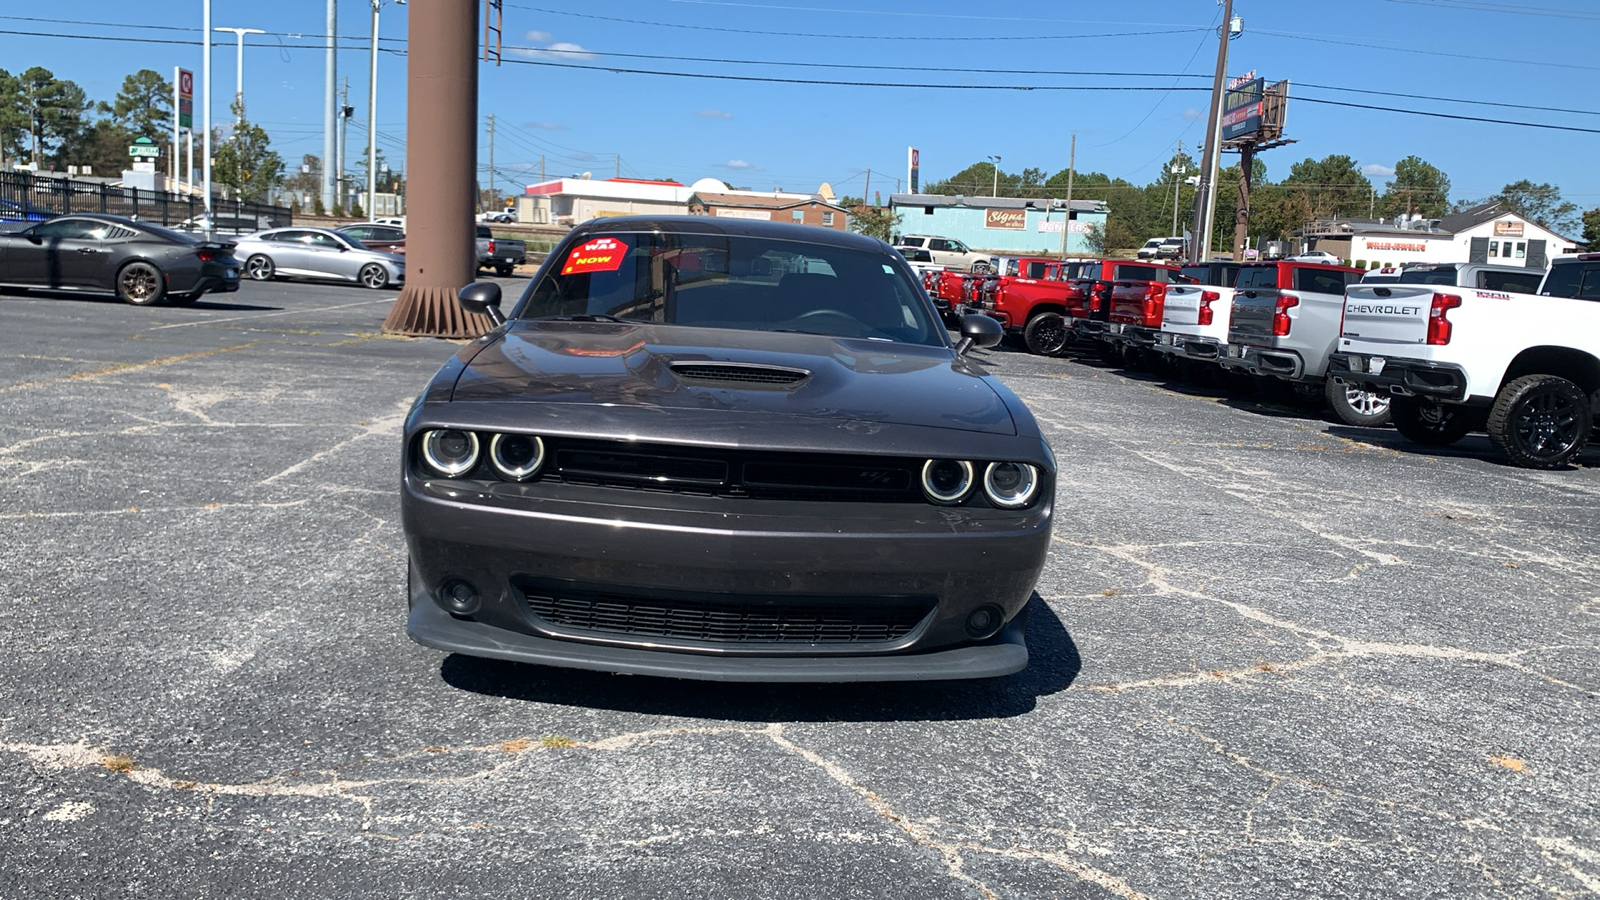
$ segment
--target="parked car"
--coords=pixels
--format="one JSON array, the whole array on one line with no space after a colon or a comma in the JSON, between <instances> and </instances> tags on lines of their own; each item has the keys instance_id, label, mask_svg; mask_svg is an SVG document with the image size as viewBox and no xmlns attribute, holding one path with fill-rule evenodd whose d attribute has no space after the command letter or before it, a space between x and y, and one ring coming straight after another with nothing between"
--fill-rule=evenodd
<instances>
[{"instance_id":1,"label":"parked car","mask_svg":"<svg viewBox=\"0 0 1600 900\"><path fill-rule=\"evenodd\" d=\"M501 276L510 276L515 267L524 263L526 259L526 246L525 241L496 237L489 225L479 223L476 227L477 269L492 268Z\"/></svg>"},{"instance_id":2,"label":"parked car","mask_svg":"<svg viewBox=\"0 0 1600 900\"><path fill-rule=\"evenodd\" d=\"M1185 257L1187 249L1187 240L1181 236L1173 236L1162 239L1154 255L1155 259L1180 260Z\"/></svg>"},{"instance_id":3,"label":"parked car","mask_svg":"<svg viewBox=\"0 0 1600 900\"><path fill-rule=\"evenodd\" d=\"M1164 238L1151 238L1137 250L1136 257L1141 260L1154 259L1163 242Z\"/></svg>"},{"instance_id":4,"label":"parked car","mask_svg":"<svg viewBox=\"0 0 1600 900\"><path fill-rule=\"evenodd\" d=\"M1400 284L1350 288L1346 296L1338 348L1329 361L1330 379L1389 396L1394 425L1406 439L1428 446L1451 445L1471 431L1486 431L1492 444L1515 465L1542 469L1566 467L1590 441L1600 383L1600 253L1557 257L1546 275L1535 269L1472 264L1405 266ZM1538 277L1537 294L1527 287Z\"/></svg>"},{"instance_id":5,"label":"parked car","mask_svg":"<svg viewBox=\"0 0 1600 900\"><path fill-rule=\"evenodd\" d=\"M241 238L235 252L244 259L244 271L251 279L263 281L278 278L310 278L351 282L375 289L400 285L404 279L404 256L367 248L360 241L334 231L320 228L291 227L260 232Z\"/></svg>"},{"instance_id":6,"label":"parked car","mask_svg":"<svg viewBox=\"0 0 1600 900\"><path fill-rule=\"evenodd\" d=\"M271 220L267 216L245 215L234 215L223 213L216 213L210 216L204 214L186 219L170 227L174 230L186 232L231 235L247 235L272 226Z\"/></svg>"},{"instance_id":7,"label":"parked car","mask_svg":"<svg viewBox=\"0 0 1600 900\"><path fill-rule=\"evenodd\" d=\"M945 267L966 271L974 271L977 264L981 263L988 267L992 265L988 255L975 252L959 240L940 236L911 234L902 236L895 246L915 247L929 250L935 262Z\"/></svg>"},{"instance_id":8,"label":"parked car","mask_svg":"<svg viewBox=\"0 0 1600 900\"><path fill-rule=\"evenodd\" d=\"M921 276L928 272L942 272L944 268L933 261L930 251L914 247L896 247L896 251L905 259L908 265Z\"/></svg>"},{"instance_id":9,"label":"parked car","mask_svg":"<svg viewBox=\"0 0 1600 900\"><path fill-rule=\"evenodd\" d=\"M1304 252L1286 258L1291 261L1308 262L1314 262L1332 265L1344 265L1344 259L1326 251L1313 250Z\"/></svg>"},{"instance_id":10,"label":"parked car","mask_svg":"<svg viewBox=\"0 0 1600 900\"><path fill-rule=\"evenodd\" d=\"M0 233L0 286L112 294L133 305L153 305L164 299L172 305L189 305L207 292L227 293L238 290L240 269L230 242L213 241L124 217L94 214L60 216L13 232Z\"/></svg>"},{"instance_id":11,"label":"parked car","mask_svg":"<svg viewBox=\"0 0 1600 900\"><path fill-rule=\"evenodd\" d=\"M395 226L404 229L406 226L406 219L403 215L399 217L377 217L372 220L372 224Z\"/></svg>"},{"instance_id":12,"label":"parked car","mask_svg":"<svg viewBox=\"0 0 1600 900\"><path fill-rule=\"evenodd\" d=\"M513 223L517 221L515 214L511 211L507 210L505 211L492 211L481 214L480 221L494 223Z\"/></svg>"},{"instance_id":13,"label":"parked car","mask_svg":"<svg viewBox=\"0 0 1600 900\"><path fill-rule=\"evenodd\" d=\"M36 222L48 220L57 214L35 206L30 203L0 199L0 224L11 224L19 222Z\"/></svg>"},{"instance_id":14,"label":"parked car","mask_svg":"<svg viewBox=\"0 0 1600 900\"><path fill-rule=\"evenodd\" d=\"M1235 282L1242 267L1240 263L1214 261L1183 266L1181 272L1193 284L1171 284L1166 287L1160 329L1151 348L1173 359L1203 364L1216 362L1226 346Z\"/></svg>"},{"instance_id":15,"label":"parked car","mask_svg":"<svg viewBox=\"0 0 1600 900\"><path fill-rule=\"evenodd\" d=\"M406 239L404 229L396 226L373 223L363 223L344 226L334 229L339 233L359 241L369 249L401 254L405 252Z\"/></svg>"},{"instance_id":16,"label":"parked car","mask_svg":"<svg viewBox=\"0 0 1600 900\"><path fill-rule=\"evenodd\" d=\"M902 258L871 238L784 223L678 216L595 219L564 237L505 322L495 282L462 289L462 306L502 323L497 331L459 351L422 391L404 427L401 511L409 559L409 635L423 645L462 654L632 674L744 681L942 680L1002 676L1027 665L1024 611L1049 549L1056 466L1034 419L1017 396L963 355L1001 338L993 320L969 316L954 346Z\"/></svg>"},{"instance_id":17,"label":"parked car","mask_svg":"<svg viewBox=\"0 0 1600 900\"><path fill-rule=\"evenodd\" d=\"M1116 260L1098 260L1083 268L1082 273L1071 281L1066 308L1067 321L1072 330L1070 336L1097 344L1101 356L1109 362L1121 362L1132 334L1125 334L1131 326L1140 325L1147 333L1156 330L1148 327L1151 321L1159 328L1162 299L1167 285L1186 281L1177 265L1152 261ZM1132 301L1139 309L1138 324L1126 317L1127 307L1113 319L1113 313L1117 300ZM1154 340L1146 333L1139 342L1146 346Z\"/></svg>"}]
</instances>

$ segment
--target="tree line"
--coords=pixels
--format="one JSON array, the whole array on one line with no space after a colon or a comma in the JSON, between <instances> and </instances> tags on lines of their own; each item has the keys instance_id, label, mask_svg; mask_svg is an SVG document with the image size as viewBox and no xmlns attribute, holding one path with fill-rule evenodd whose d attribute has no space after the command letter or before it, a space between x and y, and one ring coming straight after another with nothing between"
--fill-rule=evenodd
<instances>
[{"instance_id":1,"label":"tree line","mask_svg":"<svg viewBox=\"0 0 1600 900\"><path fill-rule=\"evenodd\" d=\"M117 95L110 101L92 101L83 89L71 80L57 78L49 69L36 66L15 74L0 68L0 170L13 163L26 162L38 169L64 170L69 166L85 167L99 176L113 176L130 167L128 148L138 137L150 138L158 146L157 171L170 171L173 85L158 72L144 68L125 77ZM245 201L262 201L284 181L284 161L271 147L268 132L247 120L243 106L235 103L230 128L213 128L213 181L228 188Z\"/></svg>"},{"instance_id":2,"label":"tree line","mask_svg":"<svg viewBox=\"0 0 1600 900\"><path fill-rule=\"evenodd\" d=\"M1450 179L1441 169L1414 155L1398 161L1387 185L1380 190L1349 155L1332 154L1320 159L1307 158L1290 166L1288 174L1279 181L1270 180L1265 162L1258 155L1253 161L1249 232L1253 239L1285 240L1320 216L1396 219L1403 215L1434 219L1492 201L1560 234L1576 236L1580 231L1591 249L1600 249L1600 208L1579 214L1579 206L1563 199L1557 186L1522 179L1486 198L1450 200ZM1136 248L1150 238L1183 233L1191 224L1196 187L1187 181L1198 174L1198 162L1180 150L1162 167L1162 177L1143 186L1098 172L1074 172L1071 197L1076 200L1102 200L1109 210L1103 238L1106 251ZM924 194L1062 199L1067 193L1068 170L1049 173L1038 167L1010 173L985 160L968 166L951 177L926 184ZM1219 171L1213 247L1232 247L1240 172L1237 163Z\"/></svg>"}]
</instances>

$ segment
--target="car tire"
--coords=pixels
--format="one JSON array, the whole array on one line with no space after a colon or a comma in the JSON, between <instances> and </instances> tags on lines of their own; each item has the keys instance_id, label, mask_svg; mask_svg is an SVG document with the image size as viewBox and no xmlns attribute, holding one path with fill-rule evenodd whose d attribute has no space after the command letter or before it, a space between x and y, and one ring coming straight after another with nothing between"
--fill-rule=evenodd
<instances>
[{"instance_id":1,"label":"car tire","mask_svg":"<svg viewBox=\"0 0 1600 900\"><path fill-rule=\"evenodd\" d=\"M1593 415L1588 398L1576 384L1557 375L1534 374L1515 379L1498 392L1489 414L1486 429L1493 445L1514 464L1524 468L1547 469L1563 468L1586 447L1593 425Z\"/></svg>"},{"instance_id":2,"label":"car tire","mask_svg":"<svg viewBox=\"0 0 1600 900\"><path fill-rule=\"evenodd\" d=\"M259 281L269 281L275 276L275 264L271 258L263 254L256 254L248 257L243 268L247 277Z\"/></svg>"},{"instance_id":3,"label":"car tire","mask_svg":"<svg viewBox=\"0 0 1600 900\"><path fill-rule=\"evenodd\" d=\"M1029 319L1024 329L1024 343L1030 353L1046 356L1058 356L1064 351L1069 339L1070 333L1066 326L1065 319L1059 314L1051 312L1042 312Z\"/></svg>"},{"instance_id":4,"label":"car tire","mask_svg":"<svg viewBox=\"0 0 1600 900\"><path fill-rule=\"evenodd\" d=\"M139 261L134 261L123 266L116 274L115 287L118 298L131 305L146 306L159 302L165 294L164 278L160 270L150 263Z\"/></svg>"},{"instance_id":5,"label":"car tire","mask_svg":"<svg viewBox=\"0 0 1600 900\"><path fill-rule=\"evenodd\" d=\"M1326 382L1324 392L1328 404L1337 419L1348 425L1363 427L1377 427L1387 424L1390 419L1390 399L1387 395L1365 390L1353 385L1339 383L1330 378Z\"/></svg>"},{"instance_id":6,"label":"car tire","mask_svg":"<svg viewBox=\"0 0 1600 900\"><path fill-rule=\"evenodd\" d=\"M1472 421L1468 410L1458 405L1426 402L1407 397L1392 397L1389 408L1392 422L1401 435L1412 442L1426 446L1441 447L1456 443L1472 429Z\"/></svg>"},{"instance_id":7,"label":"car tire","mask_svg":"<svg viewBox=\"0 0 1600 900\"><path fill-rule=\"evenodd\" d=\"M507 277L511 276L514 270L514 265L502 265L500 266L496 266L495 270L498 275L502 277Z\"/></svg>"},{"instance_id":8,"label":"car tire","mask_svg":"<svg viewBox=\"0 0 1600 900\"><path fill-rule=\"evenodd\" d=\"M362 285L371 289L381 289L389 285L389 275L382 265L371 263L365 266L359 271L358 278Z\"/></svg>"}]
</instances>

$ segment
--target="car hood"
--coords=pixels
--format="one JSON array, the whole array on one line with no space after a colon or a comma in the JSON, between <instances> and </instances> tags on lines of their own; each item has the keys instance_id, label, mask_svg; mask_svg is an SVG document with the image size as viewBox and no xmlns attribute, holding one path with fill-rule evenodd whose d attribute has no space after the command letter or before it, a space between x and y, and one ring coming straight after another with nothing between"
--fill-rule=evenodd
<instances>
[{"instance_id":1,"label":"car hood","mask_svg":"<svg viewBox=\"0 0 1600 900\"><path fill-rule=\"evenodd\" d=\"M459 376L452 395L453 402L530 402L738 412L923 426L1008 435L1018 433L1007 406L983 373L945 348L816 335L657 325L548 321L517 323L472 357ZM772 371L799 370L809 374L790 385L743 383L692 377L695 365L726 364Z\"/></svg>"}]
</instances>

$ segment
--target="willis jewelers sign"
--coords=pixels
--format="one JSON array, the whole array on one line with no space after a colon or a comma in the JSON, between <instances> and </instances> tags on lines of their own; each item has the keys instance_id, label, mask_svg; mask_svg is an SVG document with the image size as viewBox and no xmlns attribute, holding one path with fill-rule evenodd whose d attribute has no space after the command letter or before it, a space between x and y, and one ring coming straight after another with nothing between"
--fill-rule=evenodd
<instances>
[{"instance_id":1,"label":"willis jewelers sign","mask_svg":"<svg viewBox=\"0 0 1600 900\"><path fill-rule=\"evenodd\" d=\"M984 227L990 229L1025 230L1026 212L1022 210L988 209L985 212L985 220Z\"/></svg>"}]
</instances>

